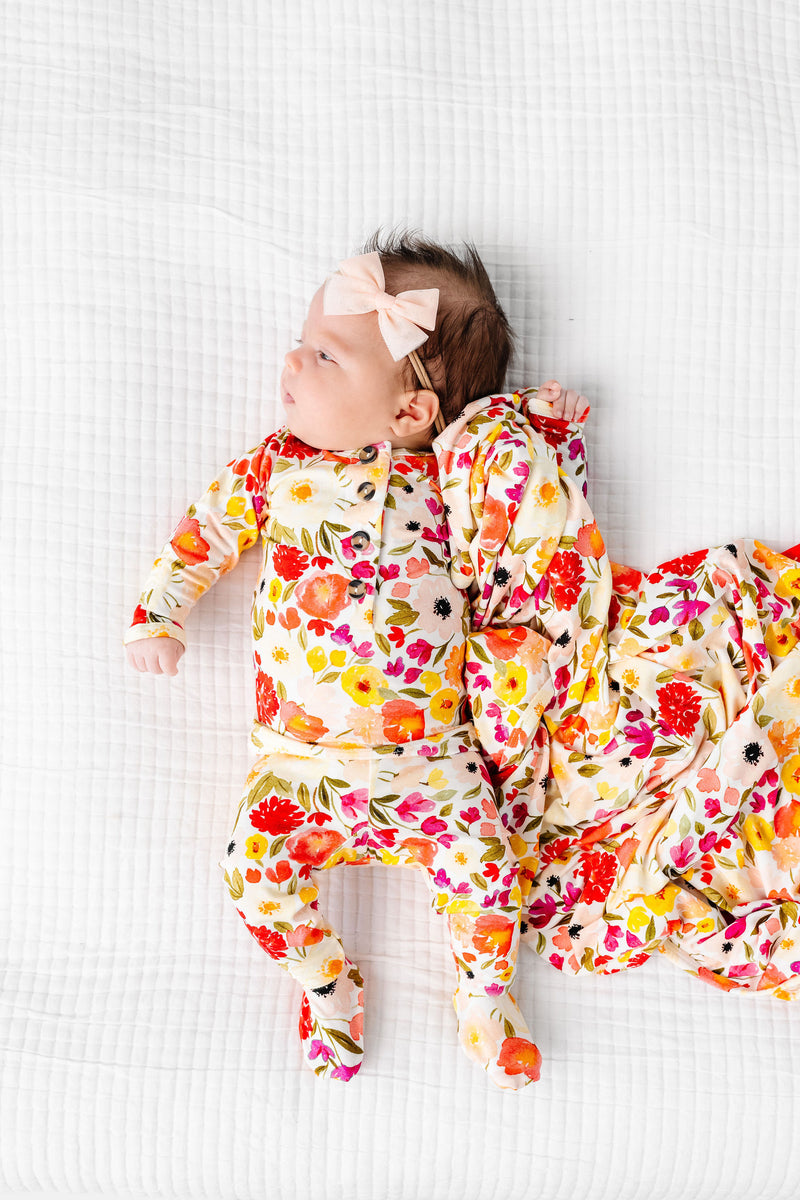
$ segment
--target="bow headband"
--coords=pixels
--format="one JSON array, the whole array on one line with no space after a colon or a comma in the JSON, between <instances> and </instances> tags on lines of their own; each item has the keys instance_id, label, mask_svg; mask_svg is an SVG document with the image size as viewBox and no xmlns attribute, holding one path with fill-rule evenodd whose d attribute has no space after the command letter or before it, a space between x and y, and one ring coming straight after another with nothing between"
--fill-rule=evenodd
<instances>
[{"instance_id":1,"label":"bow headband","mask_svg":"<svg viewBox=\"0 0 800 1200\"><path fill-rule=\"evenodd\" d=\"M354 315L377 311L380 331L392 357L395 362L412 353L427 340L428 335L422 330L433 330L435 326L439 294L436 288L405 291L395 296L386 292L384 275L379 252L372 252L344 260L339 264L337 272L326 280L323 295L323 310L326 315Z\"/></svg>"}]
</instances>

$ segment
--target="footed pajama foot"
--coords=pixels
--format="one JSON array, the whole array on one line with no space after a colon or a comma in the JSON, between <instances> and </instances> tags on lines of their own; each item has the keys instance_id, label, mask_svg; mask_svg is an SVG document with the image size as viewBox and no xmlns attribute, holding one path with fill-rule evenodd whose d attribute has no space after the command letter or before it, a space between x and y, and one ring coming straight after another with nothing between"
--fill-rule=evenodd
<instances>
[{"instance_id":1,"label":"footed pajama foot","mask_svg":"<svg viewBox=\"0 0 800 1200\"><path fill-rule=\"evenodd\" d=\"M470 993L461 987L455 992L454 1001L458 1023L459 1040L467 1056L485 1070L493 1083L504 1090L518 1090L539 1079L542 1058L538 1049L531 1039L530 1031L513 997L507 993L496 996Z\"/></svg>"},{"instance_id":2,"label":"footed pajama foot","mask_svg":"<svg viewBox=\"0 0 800 1200\"><path fill-rule=\"evenodd\" d=\"M347 1082L359 1071L363 1054L363 982L357 967L346 958L343 970L333 982L320 989L309 990L303 995L299 1024L301 1042L307 1064L318 1075Z\"/></svg>"}]
</instances>

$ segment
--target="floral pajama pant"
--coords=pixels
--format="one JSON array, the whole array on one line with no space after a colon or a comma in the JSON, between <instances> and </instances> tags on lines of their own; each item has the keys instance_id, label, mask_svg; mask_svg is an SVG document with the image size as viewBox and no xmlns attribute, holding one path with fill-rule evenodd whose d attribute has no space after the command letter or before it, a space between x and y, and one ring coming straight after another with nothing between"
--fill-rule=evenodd
<instances>
[{"instance_id":1,"label":"floral pajama pant","mask_svg":"<svg viewBox=\"0 0 800 1200\"><path fill-rule=\"evenodd\" d=\"M425 874L436 911L447 916L452 951L458 968L458 984L488 995L504 994L513 979L519 945L521 901L517 862L495 803L494 793L472 726L462 726L439 741L423 740L397 745L342 750L299 742L256 724L252 740L263 752L248 776L224 864L226 884L249 931L268 954L307 990L327 987L342 971L346 955L339 934L330 926L319 906L315 873L341 864L378 862L418 868Z\"/></svg>"}]
</instances>

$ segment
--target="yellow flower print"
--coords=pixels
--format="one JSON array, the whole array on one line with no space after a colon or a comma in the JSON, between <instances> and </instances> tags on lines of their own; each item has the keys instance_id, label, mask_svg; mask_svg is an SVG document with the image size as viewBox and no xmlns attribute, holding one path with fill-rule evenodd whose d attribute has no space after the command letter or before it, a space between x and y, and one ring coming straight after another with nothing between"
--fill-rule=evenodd
<instances>
[{"instance_id":1,"label":"yellow flower print","mask_svg":"<svg viewBox=\"0 0 800 1200\"><path fill-rule=\"evenodd\" d=\"M331 650L330 657L331 665L339 667L345 663L347 655L345 651L341 649Z\"/></svg>"},{"instance_id":2,"label":"yellow flower print","mask_svg":"<svg viewBox=\"0 0 800 1200\"><path fill-rule=\"evenodd\" d=\"M800 568L795 567L792 569L786 570L781 573L775 587L775 593L779 596L790 599L794 597L800 598Z\"/></svg>"},{"instance_id":3,"label":"yellow flower print","mask_svg":"<svg viewBox=\"0 0 800 1200\"><path fill-rule=\"evenodd\" d=\"M268 915L273 912L280 910L281 905L275 902L269 901L264 901L259 904L258 908L261 913L265 915Z\"/></svg>"},{"instance_id":4,"label":"yellow flower print","mask_svg":"<svg viewBox=\"0 0 800 1200\"><path fill-rule=\"evenodd\" d=\"M795 676L787 685L785 689L786 694L792 699L796 699L800 698L800 676Z\"/></svg>"},{"instance_id":5,"label":"yellow flower print","mask_svg":"<svg viewBox=\"0 0 800 1200\"><path fill-rule=\"evenodd\" d=\"M321 970L322 974L327 978L331 979L338 978L344 967L344 963L342 959L332 957L325 960L322 965Z\"/></svg>"},{"instance_id":6,"label":"yellow flower print","mask_svg":"<svg viewBox=\"0 0 800 1200\"><path fill-rule=\"evenodd\" d=\"M276 647L272 652L271 656L274 661L283 663L288 661L289 657L288 651L282 647Z\"/></svg>"},{"instance_id":7,"label":"yellow flower print","mask_svg":"<svg viewBox=\"0 0 800 1200\"><path fill-rule=\"evenodd\" d=\"M232 496L228 501L226 507L227 514L231 516L240 516L244 513L246 506L246 502L243 496Z\"/></svg>"},{"instance_id":8,"label":"yellow flower print","mask_svg":"<svg viewBox=\"0 0 800 1200\"><path fill-rule=\"evenodd\" d=\"M778 569L783 565L787 565L792 561L784 556L777 553L765 545L756 540L754 544L753 556L755 560L770 569Z\"/></svg>"},{"instance_id":9,"label":"yellow flower print","mask_svg":"<svg viewBox=\"0 0 800 1200\"><path fill-rule=\"evenodd\" d=\"M512 661L503 665L501 670L495 672L492 683L492 688L494 692L500 699L509 704L518 702L525 696L527 680L527 673L524 667Z\"/></svg>"},{"instance_id":10,"label":"yellow flower print","mask_svg":"<svg viewBox=\"0 0 800 1200\"><path fill-rule=\"evenodd\" d=\"M307 661L313 672L318 672L324 669L327 660L324 650L320 647L314 647L307 653L306 657Z\"/></svg>"},{"instance_id":11,"label":"yellow flower print","mask_svg":"<svg viewBox=\"0 0 800 1200\"><path fill-rule=\"evenodd\" d=\"M268 839L260 835L253 835L246 840L246 857L256 860L260 860L268 850L269 846Z\"/></svg>"},{"instance_id":12,"label":"yellow flower print","mask_svg":"<svg viewBox=\"0 0 800 1200\"><path fill-rule=\"evenodd\" d=\"M743 821L741 829L742 835L755 851L769 851L775 836L773 827L762 817L751 814Z\"/></svg>"},{"instance_id":13,"label":"yellow flower print","mask_svg":"<svg viewBox=\"0 0 800 1200\"><path fill-rule=\"evenodd\" d=\"M448 723L453 721L459 710L459 693L451 688L444 688L435 694L430 700L430 710L434 719L442 723Z\"/></svg>"},{"instance_id":14,"label":"yellow flower print","mask_svg":"<svg viewBox=\"0 0 800 1200\"><path fill-rule=\"evenodd\" d=\"M356 664L344 671L341 678L342 686L349 696L363 707L380 704L382 700L380 689L386 687L386 681L383 675L377 668L367 665Z\"/></svg>"},{"instance_id":15,"label":"yellow flower print","mask_svg":"<svg viewBox=\"0 0 800 1200\"><path fill-rule=\"evenodd\" d=\"M611 786L608 782L604 781L598 784L596 788L597 794L605 804L610 804L616 799L619 793L619 789Z\"/></svg>"},{"instance_id":16,"label":"yellow flower print","mask_svg":"<svg viewBox=\"0 0 800 1200\"><path fill-rule=\"evenodd\" d=\"M283 590L281 580L275 576L270 583L268 590L268 597L271 602L276 603L280 598Z\"/></svg>"},{"instance_id":17,"label":"yellow flower print","mask_svg":"<svg viewBox=\"0 0 800 1200\"><path fill-rule=\"evenodd\" d=\"M800 795L800 755L794 754L784 765L781 772L781 781L786 790L795 795Z\"/></svg>"},{"instance_id":18,"label":"yellow flower print","mask_svg":"<svg viewBox=\"0 0 800 1200\"><path fill-rule=\"evenodd\" d=\"M451 898L445 897L445 903L448 914L461 913L474 917L481 915L481 910L477 903L474 901L462 896Z\"/></svg>"},{"instance_id":19,"label":"yellow flower print","mask_svg":"<svg viewBox=\"0 0 800 1200\"><path fill-rule=\"evenodd\" d=\"M621 675L621 681L627 688L634 689L639 685L639 677L636 671L631 668L626 668Z\"/></svg>"},{"instance_id":20,"label":"yellow flower print","mask_svg":"<svg viewBox=\"0 0 800 1200\"><path fill-rule=\"evenodd\" d=\"M547 508L551 507L558 499L559 491L557 484L550 480L545 480L539 487L536 492L536 501L537 505Z\"/></svg>"},{"instance_id":21,"label":"yellow flower print","mask_svg":"<svg viewBox=\"0 0 800 1200\"><path fill-rule=\"evenodd\" d=\"M315 494L316 490L310 480L301 478L291 485L290 490L290 494L293 500L298 503L305 503L311 500Z\"/></svg>"},{"instance_id":22,"label":"yellow flower print","mask_svg":"<svg viewBox=\"0 0 800 1200\"><path fill-rule=\"evenodd\" d=\"M419 681L424 689L429 695L436 691L441 685L441 678L436 672L426 671L421 674Z\"/></svg>"},{"instance_id":23,"label":"yellow flower print","mask_svg":"<svg viewBox=\"0 0 800 1200\"><path fill-rule=\"evenodd\" d=\"M662 916L673 910L675 903L682 891L677 885L671 884L663 888L659 893L642 897L643 902L651 912Z\"/></svg>"},{"instance_id":24,"label":"yellow flower print","mask_svg":"<svg viewBox=\"0 0 800 1200\"><path fill-rule=\"evenodd\" d=\"M440 767L434 767L429 774L427 781L427 786L434 789L444 789L447 785L448 781L446 776Z\"/></svg>"},{"instance_id":25,"label":"yellow flower print","mask_svg":"<svg viewBox=\"0 0 800 1200\"><path fill-rule=\"evenodd\" d=\"M649 914L644 907L638 906L630 911L627 922L627 927L631 932L636 933L641 929L647 926L651 918Z\"/></svg>"},{"instance_id":26,"label":"yellow flower print","mask_svg":"<svg viewBox=\"0 0 800 1200\"><path fill-rule=\"evenodd\" d=\"M298 895L304 904L309 904L318 898L319 893L317 888L313 886L307 886L300 889Z\"/></svg>"},{"instance_id":27,"label":"yellow flower print","mask_svg":"<svg viewBox=\"0 0 800 1200\"><path fill-rule=\"evenodd\" d=\"M768 652L774 657L782 657L788 654L799 641L788 619L768 625L764 639Z\"/></svg>"}]
</instances>

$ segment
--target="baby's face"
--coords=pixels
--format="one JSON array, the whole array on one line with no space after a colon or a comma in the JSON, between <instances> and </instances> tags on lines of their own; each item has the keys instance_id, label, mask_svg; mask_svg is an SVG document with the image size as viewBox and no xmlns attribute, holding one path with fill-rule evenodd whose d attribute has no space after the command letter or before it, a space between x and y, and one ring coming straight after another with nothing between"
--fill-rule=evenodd
<instances>
[{"instance_id":1,"label":"baby's face","mask_svg":"<svg viewBox=\"0 0 800 1200\"><path fill-rule=\"evenodd\" d=\"M323 311L323 291L321 287L312 300L298 344L286 355L281 380L281 397L290 431L301 440L318 449L345 451L388 440L394 442L392 422L401 407L405 389L402 382L403 361L394 362L381 336L376 312L359 315L326 316Z\"/></svg>"}]
</instances>

